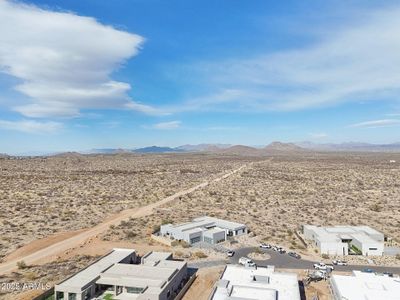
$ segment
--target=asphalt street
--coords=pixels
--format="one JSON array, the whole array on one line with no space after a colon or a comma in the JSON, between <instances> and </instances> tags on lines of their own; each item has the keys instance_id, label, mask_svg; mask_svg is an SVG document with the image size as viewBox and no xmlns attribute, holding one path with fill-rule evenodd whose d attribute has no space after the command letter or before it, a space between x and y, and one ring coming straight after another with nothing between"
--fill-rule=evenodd
<instances>
[{"instance_id":1,"label":"asphalt street","mask_svg":"<svg viewBox=\"0 0 400 300\"><path fill-rule=\"evenodd\" d=\"M285 254L281 254L277 252L270 249L259 249L268 254L271 258L264 260L252 260L259 266L265 266L272 265L276 268L285 269L314 269L313 266L314 263L318 263L320 261L313 261L302 259L297 259L290 256L286 253ZM255 251L255 247L244 247L246 248L235 249L235 255L227 260L223 260L207 261L189 264L189 266L197 268L201 268L217 266L228 264L237 264L240 257L247 256L251 253ZM377 272L388 272L396 274L400 274L400 267L391 267L371 265L348 265L346 266L334 266L335 270L339 271L343 271L362 270L367 268L373 270Z\"/></svg>"}]
</instances>

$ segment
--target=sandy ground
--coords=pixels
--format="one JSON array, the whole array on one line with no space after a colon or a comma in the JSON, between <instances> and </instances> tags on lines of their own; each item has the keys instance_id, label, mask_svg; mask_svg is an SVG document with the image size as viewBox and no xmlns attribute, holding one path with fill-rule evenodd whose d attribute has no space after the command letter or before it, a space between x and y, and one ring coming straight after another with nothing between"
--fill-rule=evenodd
<instances>
[{"instance_id":1,"label":"sandy ground","mask_svg":"<svg viewBox=\"0 0 400 300\"><path fill-rule=\"evenodd\" d=\"M207 300L210 295L215 283L216 283L220 276L224 268L225 267L213 267L211 268L205 268L198 271L196 280L195 280L190 288L183 298L183 300Z\"/></svg>"},{"instance_id":2,"label":"sandy ground","mask_svg":"<svg viewBox=\"0 0 400 300\"><path fill-rule=\"evenodd\" d=\"M76 234L71 237L55 243L51 244L47 247L31 253L26 253L23 255L9 259L0 265L0 274L4 274L16 269L17 262L22 260L27 264L31 264L39 262L47 262L56 259L59 254L75 247L79 247L79 245L90 242L89 239L96 236L114 226L119 225L121 221L143 217L152 213L153 209L166 204L176 199L191 193L208 185L210 181L206 181L193 187L176 193L157 202L138 208L125 210L108 219L102 223L91 228ZM221 176L214 179L211 182L219 182L238 172L244 168L244 165L234 170L226 173Z\"/></svg>"}]
</instances>

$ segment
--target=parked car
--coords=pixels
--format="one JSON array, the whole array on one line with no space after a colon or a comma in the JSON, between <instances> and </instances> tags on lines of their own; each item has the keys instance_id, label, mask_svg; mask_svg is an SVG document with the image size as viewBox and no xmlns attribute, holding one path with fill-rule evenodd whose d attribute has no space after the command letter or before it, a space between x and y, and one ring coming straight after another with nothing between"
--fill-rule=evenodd
<instances>
[{"instance_id":1,"label":"parked car","mask_svg":"<svg viewBox=\"0 0 400 300\"><path fill-rule=\"evenodd\" d=\"M235 253L236 252L232 250L228 250L230 251L227 251L227 256L229 257L233 257Z\"/></svg>"},{"instance_id":2,"label":"parked car","mask_svg":"<svg viewBox=\"0 0 400 300\"><path fill-rule=\"evenodd\" d=\"M300 259L302 257L300 255L294 252L288 252L288 255L297 259Z\"/></svg>"},{"instance_id":3,"label":"parked car","mask_svg":"<svg viewBox=\"0 0 400 300\"><path fill-rule=\"evenodd\" d=\"M330 271L334 270L334 267L331 265L325 265L327 264L320 262L322 263L316 263L313 265L315 269L320 270L325 270L325 271L329 269L330 269Z\"/></svg>"},{"instance_id":4,"label":"parked car","mask_svg":"<svg viewBox=\"0 0 400 300\"><path fill-rule=\"evenodd\" d=\"M332 263L334 265L343 266L347 266L347 262L346 261L338 260L333 260Z\"/></svg>"},{"instance_id":5,"label":"parked car","mask_svg":"<svg viewBox=\"0 0 400 300\"><path fill-rule=\"evenodd\" d=\"M383 274L384 276L393 277L394 276L393 273L389 272L384 272Z\"/></svg>"},{"instance_id":6,"label":"parked car","mask_svg":"<svg viewBox=\"0 0 400 300\"><path fill-rule=\"evenodd\" d=\"M245 257L241 257L239 260L239 264L243 265L244 266L254 267L257 265L249 258Z\"/></svg>"},{"instance_id":7,"label":"parked car","mask_svg":"<svg viewBox=\"0 0 400 300\"><path fill-rule=\"evenodd\" d=\"M272 250L274 251L278 251L279 249L279 247L277 246L272 246Z\"/></svg>"},{"instance_id":8,"label":"parked car","mask_svg":"<svg viewBox=\"0 0 400 300\"><path fill-rule=\"evenodd\" d=\"M281 247L279 248L278 249L278 253L283 254L287 253L286 252L286 250Z\"/></svg>"},{"instance_id":9,"label":"parked car","mask_svg":"<svg viewBox=\"0 0 400 300\"><path fill-rule=\"evenodd\" d=\"M265 249L270 249L273 247L269 244L261 243L260 246L260 248Z\"/></svg>"},{"instance_id":10,"label":"parked car","mask_svg":"<svg viewBox=\"0 0 400 300\"><path fill-rule=\"evenodd\" d=\"M366 268L362 270L362 272L367 273L375 273L375 270L368 268Z\"/></svg>"}]
</instances>

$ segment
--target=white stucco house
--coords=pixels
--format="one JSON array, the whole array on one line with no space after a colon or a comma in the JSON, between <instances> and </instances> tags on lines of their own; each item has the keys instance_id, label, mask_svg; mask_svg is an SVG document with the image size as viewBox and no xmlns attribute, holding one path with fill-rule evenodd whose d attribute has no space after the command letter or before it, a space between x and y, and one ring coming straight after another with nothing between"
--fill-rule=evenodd
<instances>
[{"instance_id":1,"label":"white stucco house","mask_svg":"<svg viewBox=\"0 0 400 300\"><path fill-rule=\"evenodd\" d=\"M165 224L160 227L160 233L162 236L169 237L176 240L183 240L190 244L203 241L212 244L216 244L225 241L228 236L235 236L247 234L248 230L245 224L238 223L207 216L196 218L190 222L175 225L171 224Z\"/></svg>"},{"instance_id":2,"label":"white stucco house","mask_svg":"<svg viewBox=\"0 0 400 300\"><path fill-rule=\"evenodd\" d=\"M319 249L321 254L336 255L348 255L350 251L359 251L361 255L370 256L382 256L384 249L384 234L368 226L344 226L322 227L311 225L303 225L303 234L305 239L309 240Z\"/></svg>"}]
</instances>

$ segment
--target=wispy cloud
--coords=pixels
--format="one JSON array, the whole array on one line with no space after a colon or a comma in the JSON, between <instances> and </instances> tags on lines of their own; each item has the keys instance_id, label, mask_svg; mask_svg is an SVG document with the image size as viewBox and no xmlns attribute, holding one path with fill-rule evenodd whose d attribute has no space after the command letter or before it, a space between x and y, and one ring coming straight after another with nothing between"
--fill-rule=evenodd
<instances>
[{"instance_id":1,"label":"wispy cloud","mask_svg":"<svg viewBox=\"0 0 400 300\"><path fill-rule=\"evenodd\" d=\"M328 134L321 132L317 133L319 132L315 133L309 133L309 136L314 139L322 139L328 137Z\"/></svg>"},{"instance_id":2,"label":"wispy cloud","mask_svg":"<svg viewBox=\"0 0 400 300\"><path fill-rule=\"evenodd\" d=\"M0 129L7 130L17 131L27 133L43 134L50 133L54 133L58 131L64 127L61 123L49 121L50 122L41 122L32 120L10 121L4 120L0 120Z\"/></svg>"},{"instance_id":3,"label":"wispy cloud","mask_svg":"<svg viewBox=\"0 0 400 300\"><path fill-rule=\"evenodd\" d=\"M321 35L320 40L307 47L290 50L284 50L277 53L261 55L248 59L241 59L233 58L225 61L211 62L202 62L193 67L195 74L199 74L197 81L202 81L206 87L208 93L187 101L179 110L239 110L262 111L271 110L290 111L332 105L343 102L391 99L400 93L400 37L398 28L400 28L400 7L394 7L389 10L378 11L369 14L361 21L355 21L347 26L335 32L328 30L327 34Z\"/></svg>"},{"instance_id":4,"label":"wispy cloud","mask_svg":"<svg viewBox=\"0 0 400 300\"><path fill-rule=\"evenodd\" d=\"M390 127L395 126L400 126L400 119L383 119L381 120L375 120L363 122L358 123L350 125L349 127L368 128Z\"/></svg>"},{"instance_id":5,"label":"wispy cloud","mask_svg":"<svg viewBox=\"0 0 400 300\"><path fill-rule=\"evenodd\" d=\"M143 127L149 129L166 130L170 130L179 128L181 125L181 121L171 121L167 122L162 122L154 124L150 126L145 126Z\"/></svg>"},{"instance_id":6,"label":"wispy cloud","mask_svg":"<svg viewBox=\"0 0 400 300\"><path fill-rule=\"evenodd\" d=\"M137 54L145 39L141 36L118 30L101 24L92 18L79 16L72 13L48 11L32 5L27 5L14 1L0 0L0 58L0 71L16 78L22 81L14 89L27 97L27 102L11 108L27 117L71 117L78 116L83 109L128 109L150 114L159 114L158 110L150 106L133 101L128 94L131 87L128 83L116 81L111 78L111 74L123 65L125 61Z\"/></svg>"}]
</instances>

